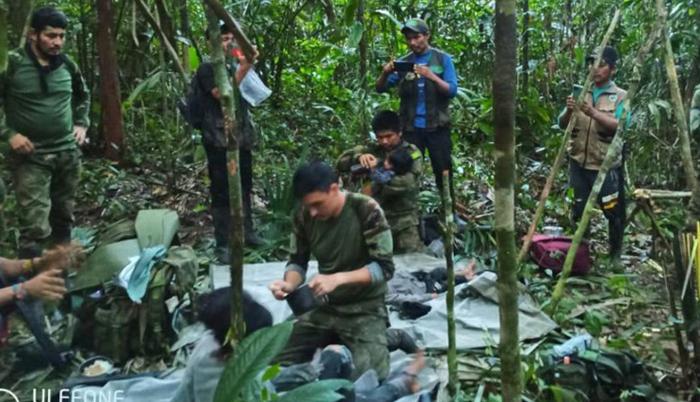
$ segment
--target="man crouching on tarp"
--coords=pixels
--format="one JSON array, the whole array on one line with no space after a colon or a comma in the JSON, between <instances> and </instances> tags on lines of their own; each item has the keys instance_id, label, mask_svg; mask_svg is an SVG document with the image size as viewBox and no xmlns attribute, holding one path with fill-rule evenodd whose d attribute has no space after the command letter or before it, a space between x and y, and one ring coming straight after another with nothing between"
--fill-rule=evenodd
<instances>
[{"instance_id":1,"label":"man crouching on tarp","mask_svg":"<svg viewBox=\"0 0 700 402\"><path fill-rule=\"evenodd\" d=\"M364 195L344 192L339 187L337 176L331 167L321 162L310 162L299 168L293 178L293 195L302 202L294 215L290 257L283 280L278 280L269 285L273 295L280 301L305 282L305 276L311 253L318 259L319 272L308 284L315 296L327 300L320 307L299 317L287 346L276 360L284 365L311 361L315 351L331 344L342 344L351 351L354 368L351 378L355 379L369 369L375 369L380 380L385 378L389 371L389 355L386 336L386 310L384 302L386 283L394 274L394 265L392 259L392 236L383 212L375 200Z\"/></svg>"}]
</instances>

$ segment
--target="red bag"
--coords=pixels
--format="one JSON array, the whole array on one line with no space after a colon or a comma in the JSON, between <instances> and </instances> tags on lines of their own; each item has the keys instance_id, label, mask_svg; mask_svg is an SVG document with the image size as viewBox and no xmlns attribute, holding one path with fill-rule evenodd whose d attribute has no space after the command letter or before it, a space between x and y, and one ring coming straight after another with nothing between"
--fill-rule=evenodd
<instances>
[{"instance_id":1,"label":"red bag","mask_svg":"<svg viewBox=\"0 0 700 402\"><path fill-rule=\"evenodd\" d=\"M571 238L563 236L553 236L541 234L535 234L532 241L529 252L532 259L541 269L549 269L556 273L561 272L567 254L572 242ZM590 254L589 245L587 241L583 240L578 248L573 265L572 270L572 275L584 275L588 273L592 265L592 260Z\"/></svg>"}]
</instances>

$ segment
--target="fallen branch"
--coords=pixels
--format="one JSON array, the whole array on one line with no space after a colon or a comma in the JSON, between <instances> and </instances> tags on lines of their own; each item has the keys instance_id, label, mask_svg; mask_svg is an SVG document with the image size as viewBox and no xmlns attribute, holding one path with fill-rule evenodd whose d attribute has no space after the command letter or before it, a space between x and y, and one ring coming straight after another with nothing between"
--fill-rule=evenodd
<instances>
[{"instance_id":1,"label":"fallen branch","mask_svg":"<svg viewBox=\"0 0 700 402\"><path fill-rule=\"evenodd\" d=\"M687 198L692 196L692 193L689 191L673 191L667 190L645 189L636 189L633 193L633 197L638 200L641 199L670 199Z\"/></svg>"}]
</instances>

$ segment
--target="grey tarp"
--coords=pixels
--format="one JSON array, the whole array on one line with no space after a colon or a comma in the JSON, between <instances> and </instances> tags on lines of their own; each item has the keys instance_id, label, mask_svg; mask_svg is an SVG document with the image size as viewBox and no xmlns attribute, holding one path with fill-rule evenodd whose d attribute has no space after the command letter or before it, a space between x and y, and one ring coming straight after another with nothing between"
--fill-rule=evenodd
<instances>
[{"instance_id":1,"label":"grey tarp","mask_svg":"<svg viewBox=\"0 0 700 402\"><path fill-rule=\"evenodd\" d=\"M455 315L457 330L457 348L461 350L488 346L497 344L499 339L499 316L495 283L496 275L492 272L485 272L468 283L457 286L456 290ZM390 313L391 326L405 330L415 337L420 346L428 349L447 350L447 333L445 293L425 303L433 308L428 314L416 320L402 320L395 311ZM270 262L258 264L249 264L244 267L244 287L257 300L271 311L275 322L280 322L292 314L286 303L275 300L267 288L270 282L283 277L285 262ZM539 338L556 328L556 324L546 315L540 311L533 298L522 289L519 299L519 327L521 340ZM429 271L435 268L445 266L444 260L421 254L408 254L393 257L397 271ZM214 288L229 285L229 266L212 266L210 270ZM306 278L311 278L317 271L316 261L312 261Z\"/></svg>"},{"instance_id":2,"label":"grey tarp","mask_svg":"<svg viewBox=\"0 0 700 402\"><path fill-rule=\"evenodd\" d=\"M457 294L466 297L455 301L455 315L457 326L457 349L477 348L497 344L499 324L497 298L495 290L495 274L486 271L470 282L457 287ZM440 295L427 303L433 307L430 313L416 320L401 320L395 312L390 314L392 326L404 329L413 335L422 347L441 350L447 348L445 294ZM280 302L273 298L267 287L273 280L282 278L286 262L271 262L258 264L249 264L244 267L244 287L257 300L271 311L275 324L291 316L291 311L285 302ZM111 382L100 390L105 402L116 389L125 390L123 402L148 400L152 402L168 401L172 395L183 371L179 370L166 379L154 379L144 378ZM541 337L556 327L555 323L539 310L531 297L522 291L520 298L520 335L522 340ZM396 269L404 271L429 270L444 266L444 260L421 254L394 256ZM431 389L438 380L446 377L444 362L430 365L418 377L424 391ZM212 265L209 270L213 288L227 286L230 281L228 266ZM392 372L397 372L411 359L401 351L392 352ZM418 394L400 398L397 402L417 402ZM308 279L317 272L316 261L309 263ZM197 336L184 331L190 341L196 340ZM188 342L184 340L176 346L181 347ZM92 388L93 392L101 389Z\"/></svg>"}]
</instances>

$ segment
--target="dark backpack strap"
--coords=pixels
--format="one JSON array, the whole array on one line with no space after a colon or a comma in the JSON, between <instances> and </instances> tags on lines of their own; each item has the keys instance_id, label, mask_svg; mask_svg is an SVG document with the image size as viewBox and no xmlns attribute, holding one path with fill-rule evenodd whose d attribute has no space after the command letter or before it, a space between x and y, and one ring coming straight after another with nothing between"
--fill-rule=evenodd
<instances>
[{"instance_id":1,"label":"dark backpack strap","mask_svg":"<svg viewBox=\"0 0 700 402\"><path fill-rule=\"evenodd\" d=\"M16 300L14 304L41 348L43 356L50 364L56 368L61 368L68 364L70 360L69 356L63 354L58 350L53 342L45 331L42 318L44 315L41 303L37 300ZM9 286L14 283L5 278L2 272L0 272L0 284L4 286Z\"/></svg>"}]
</instances>

